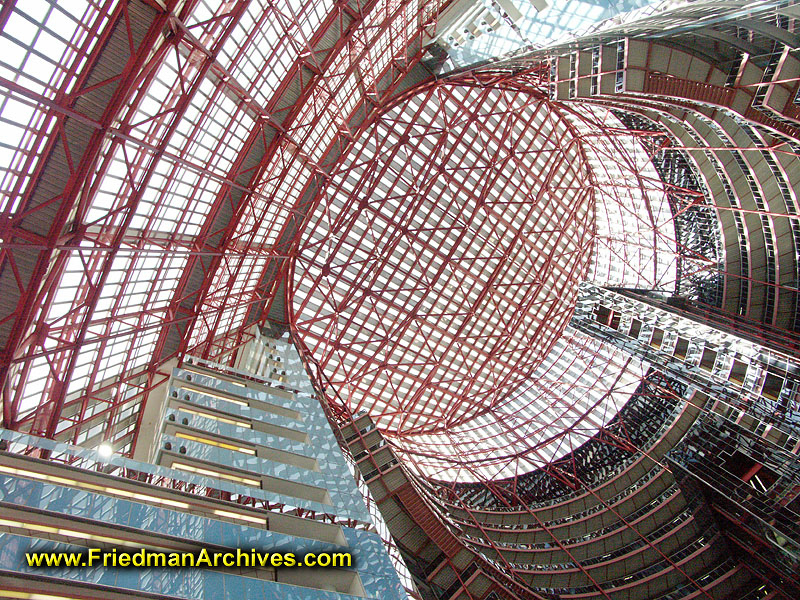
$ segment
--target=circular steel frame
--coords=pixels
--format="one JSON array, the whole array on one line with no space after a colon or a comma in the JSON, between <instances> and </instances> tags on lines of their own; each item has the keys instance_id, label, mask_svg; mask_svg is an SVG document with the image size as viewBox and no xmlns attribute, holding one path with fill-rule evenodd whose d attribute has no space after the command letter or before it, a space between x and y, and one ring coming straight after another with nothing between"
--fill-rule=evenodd
<instances>
[{"instance_id":1,"label":"circular steel frame","mask_svg":"<svg viewBox=\"0 0 800 600\"><path fill-rule=\"evenodd\" d=\"M587 275L592 245L592 188L585 183L589 173L568 125L541 95L500 88L489 89L445 84L432 86L382 114L358 140L331 175L300 244L293 273L293 325L355 412L368 408L382 429L401 436L445 432L492 410L525 383L562 334L574 307L578 282Z\"/></svg>"}]
</instances>

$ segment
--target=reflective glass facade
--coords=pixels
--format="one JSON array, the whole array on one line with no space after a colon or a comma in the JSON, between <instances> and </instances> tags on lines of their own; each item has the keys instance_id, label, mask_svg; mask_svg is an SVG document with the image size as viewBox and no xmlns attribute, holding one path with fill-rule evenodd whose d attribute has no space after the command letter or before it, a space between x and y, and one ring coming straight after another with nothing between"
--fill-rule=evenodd
<instances>
[{"instance_id":1,"label":"reflective glass facade","mask_svg":"<svg viewBox=\"0 0 800 600\"><path fill-rule=\"evenodd\" d=\"M103 458L100 452L2 430L3 452L0 467L0 570L15 574L16 583L0 582L7 589L29 589L28 577L41 578L54 585L86 585L91 594L114 590L179 598L249 599L322 598L329 599L354 597L397 600L407 597L379 535L373 529L366 508L295 349L287 341L258 339L256 352L266 355L271 368L262 376L230 368L215 373L214 366L196 359L175 370L166 387L162 429L157 435L156 466L117 456ZM241 568L113 568L107 567L53 568L29 567L25 552L78 552L94 548L132 552L142 548L167 552L232 551L290 552L300 557L308 553L352 553L353 567L337 569ZM67 586L64 597L72 597Z\"/></svg>"}]
</instances>

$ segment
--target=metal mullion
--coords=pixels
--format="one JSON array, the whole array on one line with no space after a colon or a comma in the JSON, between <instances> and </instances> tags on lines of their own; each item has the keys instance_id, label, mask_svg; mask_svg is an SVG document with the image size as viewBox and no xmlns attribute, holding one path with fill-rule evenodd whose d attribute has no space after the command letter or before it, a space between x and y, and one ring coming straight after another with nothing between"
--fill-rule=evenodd
<instances>
[{"instance_id":1,"label":"metal mullion","mask_svg":"<svg viewBox=\"0 0 800 600\"><path fill-rule=\"evenodd\" d=\"M151 273L150 285L145 302L142 305L142 309L132 313L120 315L119 308L125 290L131 282L132 269L128 269L121 283L121 294L116 298L114 307L111 311L111 316L103 320L106 324L106 331L110 334L111 325L130 319L138 322L137 326L129 328L120 332L119 336L132 335L131 344L135 346L142 334L141 328L146 326L141 321L146 317L153 317L161 321L168 315L169 310L168 306L157 309L151 308L154 297L161 290L157 287L158 281L163 281L162 274L166 267L166 261L162 260L157 269ZM87 392L93 389L93 385L100 364L96 362L87 387ZM132 357L129 351L122 366L122 372L128 372L127 364ZM107 341L102 341L98 352L102 353ZM88 326L95 326L100 324L96 320ZM130 259L135 265L136 257Z\"/></svg>"},{"instance_id":2,"label":"metal mullion","mask_svg":"<svg viewBox=\"0 0 800 600\"><path fill-rule=\"evenodd\" d=\"M50 401L56 406L51 411L49 420L44 433L48 437L56 430L60 412L60 408L63 404L66 392L66 383L55 383L55 390ZM78 349L82 344L87 332L88 322L82 325L75 334L75 340L68 364L64 366L63 372L67 374L67 380L74 369L79 353ZM87 299L90 309L95 306L99 298L101 290L113 260L113 251L99 271L99 281L92 289ZM133 215L132 200L129 204L125 213L124 222L129 223ZM141 184L137 196L142 196L149 174ZM184 96L180 105L184 106L181 111L185 109L191 96ZM155 163L151 162L148 173L152 174ZM161 146L166 146L169 136L161 142ZM172 123L173 131L177 124L177 117ZM118 239L115 239L114 247L118 247ZM120 238L119 232L115 237ZM198 77L195 84L200 81Z\"/></svg>"},{"instance_id":3,"label":"metal mullion","mask_svg":"<svg viewBox=\"0 0 800 600\"><path fill-rule=\"evenodd\" d=\"M492 229L492 233L496 233L496 232L500 225L499 221L493 225ZM511 223L505 223L505 225L510 229L513 224ZM484 248L485 248L488 242L484 242ZM509 300L513 305L513 300L509 299ZM486 209L488 213L490 209ZM494 212L495 216L499 216L495 213Z\"/></svg>"},{"instance_id":4,"label":"metal mullion","mask_svg":"<svg viewBox=\"0 0 800 600\"><path fill-rule=\"evenodd\" d=\"M85 299L90 291L84 286L79 286L76 290L77 297L70 310L62 318L65 324L55 333L48 328L46 335L52 340L56 342L56 347L46 352L34 353L33 349L34 343L29 346L24 355L14 362L24 362L26 371L36 358L44 357L49 366L49 373L45 378L52 386L54 378L58 382L57 373L61 373L66 359L66 355L71 352L77 355L78 351L78 345L70 340L72 332L81 327L81 323L88 317L89 310L85 303ZM82 260L83 275L89 278L97 271L100 256L83 249L77 253L82 256L86 252L90 257L86 260ZM12 413L16 415L25 391L25 386L21 385L15 390L12 402ZM42 323L46 320L50 307L44 306L42 316ZM66 390L66 379L61 385ZM33 411L39 416L39 408ZM34 345L44 347L42 342ZM37 417L36 422L41 426ZM51 294L56 293L54 288Z\"/></svg>"},{"instance_id":5,"label":"metal mullion","mask_svg":"<svg viewBox=\"0 0 800 600\"><path fill-rule=\"evenodd\" d=\"M383 167L381 171L375 175L375 180L379 181L381 180L386 169L388 169L392 159L391 157L387 160L383 160ZM340 240L339 244L333 251L334 253L340 248L343 241ZM396 146L393 152L392 157L396 154L400 146ZM360 277L360 273L364 273L364 268L366 268L366 264L359 273L355 277ZM363 298L356 307L356 311L363 303ZM341 215L345 215L344 211L342 211ZM332 229L335 225L335 222L331 227ZM340 185L338 189L341 189L341 183ZM353 198L352 194L349 198ZM353 218L357 218L357 214ZM320 254L318 250L317 255ZM354 200L349 201L352 203ZM362 237L363 240L363 234ZM403 312L405 311L400 311Z\"/></svg>"},{"instance_id":6,"label":"metal mullion","mask_svg":"<svg viewBox=\"0 0 800 600\"><path fill-rule=\"evenodd\" d=\"M414 364L414 358L417 352L412 349L411 343L404 344L400 343L408 338L404 338L398 339L393 349L396 353L397 348L402 348L402 353L394 362L397 367L404 366L407 364ZM430 338L435 328L431 327L432 331L430 335L423 337L423 345L427 346L431 357L435 356L439 346ZM453 380L440 378L435 388L442 386L445 394L456 400L459 396L446 386ZM418 363L422 366L430 366L431 373L436 369L437 363L431 360ZM423 380L419 376L407 374L405 375L410 377L419 382ZM411 363L404 363L409 353L411 356Z\"/></svg>"},{"instance_id":7,"label":"metal mullion","mask_svg":"<svg viewBox=\"0 0 800 600\"><path fill-rule=\"evenodd\" d=\"M500 221L499 219L497 225L496 223L494 229L496 230L499 225ZM519 238L522 232L518 232L517 236L515 237ZM511 228L511 224L506 224L507 227ZM562 157L562 162L564 159L564 157ZM497 269L494 271L497 272Z\"/></svg>"},{"instance_id":8,"label":"metal mullion","mask_svg":"<svg viewBox=\"0 0 800 600\"><path fill-rule=\"evenodd\" d=\"M29 289L21 296L17 311L18 315L6 345L7 354L11 355L16 348L29 325L32 310L37 303L30 298L39 283L46 279L46 275L50 267L49 260L52 250L40 256L34 270ZM100 137L95 133L83 155L79 172L72 177L65 196L71 199L76 193L76 186L99 148ZM72 204L66 197L62 202L53 226L48 234L50 245L54 245ZM18 405L18 399L11 404L5 403L4 415L6 423L13 426ZM142 59L130 60L123 72L129 82L131 75ZM120 85L115 98L111 102L111 106L115 105L128 88L124 85ZM47 161L40 161L30 181L32 186ZM142 44L155 44L157 40L153 36L152 26ZM51 150L57 142L58 135L52 134L46 144ZM0 376L5 379L8 375L9 364L5 362L0 370ZM77 84L88 76L91 70L87 68ZM92 55L95 60L101 53L102 49L96 49ZM104 36L110 36L112 28L110 24L105 30ZM63 96L58 95L55 103L63 102ZM103 19L99 18L94 27L98 27ZM46 291L35 291L37 296ZM109 107L104 114L109 115ZM111 18L110 23L116 22ZM45 149L46 155L50 151ZM76 58L76 64L80 60ZM87 40L92 38L88 35Z\"/></svg>"},{"instance_id":9,"label":"metal mullion","mask_svg":"<svg viewBox=\"0 0 800 600\"><path fill-rule=\"evenodd\" d=\"M222 265L223 256L227 256L227 249L239 224L239 220L235 214L227 226L223 233L223 241L220 246L222 249L219 259L214 260L210 269L210 273L216 272ZM205 299L209 288L200 291L200 296L196 304L198 312L205 304ZM248 254L249 247L247 247L238 255L241 257L240 264ZM246 144L246 148L240 155L240 162L244 158L252 142ZM243 201L240 205L239 215L242 211L247 209L247 202ZM261 218L258 222L254 223L254 227L258 228L266 215L262 214ZM282 173L286 173L291 166L291 163L283 166ZM189 340L185 338L181 345L184 349ZM184 288L185 284L181 284L176 291L177 293ZM188 267L185 272L186 278L191 271ZM231 276L229 284L232 286L235 280ZM251 181L255 181L258 176L255 173ZM221 314L217 314L217 319L221 318ZM219 206L220 199L216 205ZM210 224L211 219L207 220ZM254 140L255 136L250 138Z\"/></svg>"},{"instance_id":10,"label":"metal mullion","mask_svg":"<svg viewBox=\"0 0 800 600\"><path fill-rule=\"evenodd\" d=\"M576 416L574 423L569 427L561 431L558 435L564 436L570 433L580 424L582 425L587 418L591 420L591 417L594 411L600 404L604 404L608 396L614 392L616 386L627 371L632 359L628 356L625 365L619 365L609 361L603 365L603 370L597 377L598 381L607 381L606 376L613 378L612 382L601 391L605 392L590 406L583 411L575 413L577 406L573 403L564 403L567 413L573 412ZM602 429L604 427L601 423L593 424L592 429ZM606 373L606 371L611 371L613 366L617 373ZM554 395L552 390L548 389L547 393Z\"/></svg>"},{"instance_id":11,"label":"metal mullion","mask_svg":"<svg viewBox=\"0 0 800 600\"><path fill-rule=\"evenodd\" d=\"M453 245L446 259L447 262L443 262L441 267L437 270L437 276L440 276L446 264L447 264L463 238L465 231L462 231L458 236L458 238ZM440 135L431 155L435 155L436 151L436 148L441 147L444 139L447 139L443 136ZM412 396L411 402L418 403L421 391L425 387L423 386L417 393ZM438 369L434 368L425 380L429 382ZM456 150L454 145L447 154L450 155ZM454 336L454 340L458 336L458 332ZM446 348L444 352L448 352ZM449 344L451 346L453 342Z\"/></svg>"},{"instance_id":12,"label":"metal mullion","mask_svg":"<svg viewBox=\"0 0 800 600\"><path fill-rule=\"evenodd\" d=\"M495 387L495 391L511 385L514 385L520 382L515 380L509 381L513 376L519 377L521 382L527 378L527 375L521 373L517 367L512 367L506 375L502 377L501 381ZM457 426L472 418L474 418L487 413L496 407L496 402L484 410L476 414L465 416L453 423L453 426ZM552 318L552 313L557 303L553 303L553 304L548 312L543 318L543 322L547 322L548 319ZM558 332L550 332L550 338L557 333ZM561 308L562 312L572 309L565 309Z\"/></svg>"},{"instance_id":13,"label":"metal mullion","mask_svg":"<svg viewBox=\"0 0 800 600\"><path fill-rule=\"evenodd\" d=\"M233 293L233 288L237 281L237 275L241 273L246 261L244 260L249 257L246 252L239 256L234 269L231 269L231 263L226 260L218 267L221 268L223 263L229 271L225 284L221 287L216 287L212 292L215 296L223 289L227 289L226 299L231 299L236 297ZM222 318L226 311L233 307L229 305L224 310L216 311L214 324L210 331L216 331ZM206 348L200 358L209 358L207 354L209 348ZM249 295L255 291L255 287L251 290L243 293ZM266 269L270 261L262 267ZM204 310L208 305L204 302L203 306ZM234 305L235 309L240 305Z\"/></svg>"},{"instance_id":14,"label":"metal mullion","mask_svg":"<svg viewBox=\"0 0 800 600\"><path fill-rule=\"evenodd\" d=\"M672 115L660 104L655 105L651 102L647 102L643 100L633 99L630 101L633 102L635 111L637 114L641 111L653 111L661 115L666 114L670 116ZM690 107L680 104L679 106L685 110L696 111L696 107ZM720 148L717 150L730 152L730 148ZM623 110L631 111L632 106L625 106ZM722 172L727 176L727 171L722 168ZM708 150L705 148L695 148L699 150ZM676 256L681 257L684 255L676 253ZM610 103L610 105L615 106L615 104Z\"/></svg>"},{"instance_id":15,"label":"metal mullion","mask_svg":"<svg viewBox=\"0 0 800 600\"><path fill-rule=\"evenodd\" d=\"M111 309L111 316L93 320L86 318L88 328L95 328L105 326L106 330L111 325L115 323L133 319L139 320L143 316L159 317L158 313L168 311L167 307L156 310L145 308L129 313L121 313L118 309L120 303L125 296L122 294L115 298L114 306L117 310ZM69 329L68 324L61 327L50 327L48 331L52 335L57 335L61 329ZM126 271L126 278L123 284L119 284L123 291L129 282L127 279L134 270L130 269ZM125 333L118 333L115 336L127 335ZM131 329L128 333L138 331L135 329Z\"/></svg>"},{"instance_id":16,"label":"metal mullion","mask_svg":"<svg viewBox=\"0 0 800 600\"><path fill-rule=\"evenodd\" d=\"M102 415L112 417L121 405L136 401L136 404L143 404L146 398L146 394L160 384L146 384L145 389L137 391L136 393L119 401L109 398L100 398L92 396L91 398L95 400L105 402L108 406L102 410L97 412L92 415L91 419L95 419ZM132 373L125 371L121 372L120 379L114 384L117 386L124 384L133 387L128 381L147 376L149 380L151 374L145 364L140 371ZM58 435L64 435L72 431L73 441L80 432L81 428L85 423L79 420L68 427L60 431ZM113 420L109 418L105 420L109 425L106 432L110 434L110 424ZM79 398L70 403L73 404L79 401L83 402L87 397ZM164 380L168 380L168 376L164 374ZM138 435L138 428L136 432Z\"/></svg>"},{"instance_id":17,"label":"metal mullion","mask_svg":"<svg viewBox=\"0 0 800 600\"><path fill-rule=\"evenodd\" d=\"M232 66L241 60L245 55L245 49L249 46L255 46L256 36L261 34L265 30L274 25L274 30L281 30L280 26L273 23L273 16L272 7L267 7L265 10L261 11L258 19L254 21L252 30L246 34L244 41L238 46L230 61ZM269 48L269 56L261 54L261 50L259 50L259 57L264 59L262 67L257 69L253 80L248 81L246 87L242 86L245 92L252 97L252 87L257 79L263 79L272 62L278 59L280 44Z\"/></svg>"},{"instance_id":18,"label":"metal mullion","mask_svg":"<svg viewBox=\"0 0 800 600\"><path fill-rule=\"evenodd\" d=\"M658 248L658 226L655 221L650 204L650 196L645 187L642 179L639 174L639 170L633 162L632 158L629 154L624 146L616 145L614 155L621 158L620 162L624 162L636 175L638 187L648 215L648 220L639 219L644 225L646 229L652 230L653 238L653 247ZM654 260L653 265L653 281L658 281L658 264ZM631 213L636 215L638 219L638 213ZM616 137L612 139L616 142Z\"/></svg>"},{"instance_id":19,"label":"metal mullion","mask_svg":"<svg viewBox=\"0 0 800 600\"><path fill-rule=\"evenodd\" d=\"M117 311L124 295L124 291L130 281L134 269L128 268L120 285L120 294L115 298L114 306L111 310L111 317L104 319L106 335L111 335L111 330L114 323L119 323L129 316L119 316ZM100 367L100 361L94 361L82 399L78 422L83 423L90 395L94 390L96 380ZM123 328L118 334L119 338L131 335L131 345L136 344L139 333L138 328L132 328L127 331ZM131 355L129 350L125 355L124 362L120 365L120 373L129 373L128 365ZM99 344L97 351L98 355L103 355L110 339L104 339ZM103 439L107 441L110 431L111 420L105 430ZM111 400L111 419L113 417L117 404ZM99 324L95 322L87 325L87 327L93 327ZM147 314L151 311L141 310L140 315ZM148 293L148 297L152 298L152 286ZM135 262L136 258L130 258L131 262ZM80 350L76 349L75 353L80 354ZM97 418L96 414L90 418ZM90 319L88 314L86 320Z\"/></svg>"},{"instance_id":20,"label":"metal mullion","mask_svg":"<svg viewBox=\"0 0 800 600\"><path fill-rule=\"evenodd\" d=\"M299 102L295 104L296 107L301 105L303 103L299 101ZM336 53L331 53L332 55ZM295 113L296 115L296 110L294 111ZM307 94L306 92L306 96L307 98ZM277 94L276 97L277 99Z\"/></svg>"},{"instance_id":21,"label":"metal mullion","mask_svg":"<svg viewBox=\"0 0 800 600\"><path fill-rule=\"evenodd\" d=\"M343 47L348 45L353 35L366 16L377 4L376 0L369 0L361 10L361 18L353 20L349 25L328 55L326 60L318 64L318 69L323 73L339 53ZM332 11L319 27L310 40L304 40L310 53L314 52L311 46L319 43L330 28L335 26L337 18L341 15L341 11L335 5ZM310 86L302 90L300 97L289 109L290 115L285 121L289 121L297 117L300 107L304 106L309 96ZM272 103L265 107L268 111L273 112L276 105L287 89L291 77L286 77L273 95ZM299 70L305 62L301 54L295 61L294 70ZM354 69L357 61L363 54L351 62L350 70ZM319 75L314 81L323 76ZM292 131L287 127L286 132Z\"/></svg>"},{"instance_id":22,"label":"metal mullion","mask_svg":"<svg viewBox=\"0 0 800 600\"><path fill-rule=\"evenodd\" d=\"M395 145L388 157L384 157L380 160L381 164L381 169L377 172L370 175L370 179L373 183L366 188L362 193L364 195L371 195L375 193L375 187L377 183L382 181L386 171L392 169L392 163L401 146ZM349 197L350 203L355 202L352 198L362 186L359 185ZM404 135L407 135L412 126L410 122L405 131ZM375 142L378 146L377 133L377 128L375 131L376 137ZM336 191L340 191L342 187L341 181ZM330 224L333 229L338 223L334 222ZM419 114L421 107L414 113ZM364 180L363 176L359 181L359 184ZM360 154L363 155L363 148ZM342 210L342 215L345 213Z\"/></svg>"},{"instance_id":23,"label":"metal mullion","mask_svg":"<svg viewBox=\"0 0 800 600\"><path fill-rule=\"evenodd\" d=\"M65 87L71 83L78 85L87 79L88 68L79 77L76 68L83 58L89 58L89 63L97 59L97 52L89 52L89 47L97 37L102 45L111 35L112 23L119 19L122 11L120 2L116 8L114 13L108 20L109 25L101 34L100 29L106 15L99 13L91 28L87 29L82 52L77 51L73 62L65 72L64 77ZM24 194L20 187L22 178L17 178L17 184L10 191L12 196L20 196L24 198L19 210L23 211L30 198L33 188L33 182L38 179L45 166L45 160L36 160L41 156L48 156L58 144L57 135L48 132L46 127L42 127L37 138L39 140L47 136L48 140L42 147L41 153L31 152L20 170L22 173L31 172L28 192ZM58 105L66 105L69 97L65 92L47 86L48 90L55 93L55 97L51 101ZM4 19L8 19L15 5L15 0L4 4L0 14L4 13ZM49 100L46 93L40 94L28 91L34 99ZM54 118L59 121L59 117L53 112L49 112L47 119ZM42 146L41 142L37 141L31 146L35 148Z\"/></svg>"},{"instance_id":24,"label":"metal mullion","mask_svg":"<svg viewBox=\"0 0 800 600\"><path fill-rule=\"evenodd\" d=\"M240 102L246 103L242 109L245 113L249 111L255 113L255 121L261 120L269 126L280 132L284 139L289 141L297 146L298 155L303 158L307 167L313 172L325 172L320 166L308 158L302 148L302 143L295 139L290 130L286 128L272 116L268 109L261 107L257 101L243 85L224 67L218 61L216 54L212 51L205 48L199 40L192 39L192 44L203 52L209 59L213 61L210 72L220 71L222 76L217 76L216 87L219 93L228 96L224 90L228 89L230 94L240 97ZM223 139L219 138L218 143L222 143Z\"/></svg>"},{"instance_id":25,"label":"metal mullion","mask_svg":"<svg viewBox=\"0 0 800 600\"><path fill-rule=\"evenodd\" d=\"M367 319L363 319L357 326L356 331L352 334L356 336L362 332L367 325ZM384 327L386 331L383 338L381 338L384 346L389 340L393 331ZM345 328L352 329L353 325L352 319L345 324ZM400 311L402 313L408 314L409 311L403 307ZM381 323L379 322L374 330L377 333L377 327ZM387 302L386 298L380 297L383 301ZM350 287L355 290L354 286ZM362 301L359 306L363 305ZM398 305L398 311L400 308ZM357 310L353 312L357 312Z\"/></svg>"},{"instance_id":26,"label":"metal mullion","mask_svg":"<svg viewBox=\"0 0 800 600\"><path fill-rule=\"evenodd\" d=\"M461 157L462 161L464 160L464 156ZM407 274L405 278L407 281L408 276ZM462 182L461 186L462 184L462 188L464 184ZM404 354L405 356L405 353Z\"/></svg>"},{"instance_id":27,"label":"metal mullion","mask_svg":"<svg viewBox=\"0 0 800 600\"><path fill-rule=\"evenodd\" d=\"M421 287L409 288L416 290L427 289L428 286L417 276L412 273L408 263L401 263L393 273L403 272L404 275L399 285L403 286L410 278L416 281ZM402 287L397 290L391 290L393 296L394 295L403 288ZM401 236L396 236L395 239L400 240ZM402 312L409 312L405 308ZM381 291L387 291L386 289ZM411 267L413 270L413 265Z\"/></svg>"},{"instance_id":28,"label":"metal mullion","mask_svg":"<svg viewBox=\"0 0 800 600\"><path fill-rule=\"evenodd\" d=\"M178 162L168 161L171 165L170 171L164 175L165 181L164 189L166 190L171 184L177 181L176 174L180 172L181 165ZM212 97L200 113L198 120L198 124L204 121L214 121L211 118L211 111L218 108ZM197 137L201 130L200 126L194 126L191 134L186 137L181 153L184 156L188 147L197 142ZM205 184L201 175L196 183L192 184L192 198L203 189ZM217 141L217 145L210 154L214 155L219 152L220 148L224 145L224 134ZM187 205L180 211L184 219L190 211L191 202L187 202ZM157 210L154 210L152 215L148 216L148 226L152 226L157 217L156 216ZM229 120L225 133L230 132L231 123ZM221 94L221 86L217 86L216 91L217 95Z\"/></svg>"},{"instance_id":29,"label":"metal mullion","mask_svg":"<svg viewBox=\"0 0 800 600\"><path fill-rule=\"evenodd\" d=\"M120 139L149 150L154 153L158 152L160 156L183 166L189 170L216 180L234 189L238 189L245 192L256 193L252 189L239 185L234 181L225 177L222 173L213 171L192 162L184 157L165 150L161 151L151 143L124 133L120 129L113 127L107 127L104 132L110 137ZM50 102L42 100L41 104L58 112L97 129L104 129L103 125L70 110L57 106ZM34 96L7 80L0 78L0 86L20 94L29 99L36 100Z\"/></svg>"},{"instance_id":30,"label":"metal mullion","mask_svg":"<svg viewBox=\"0 0 800 600\"><path fill-rule=\"evenodd\" d=\"M350 348L349 347L348 352L369 363L375 364L379 367L383 366L383 362L376 362L373 356L357 350ZM304 335L322 341L329 339L324 336L318 335L312 332L304 332ZM408 377L420 383L424 383L425 380L409 374L404 374L403 377ZM450 391L444 388L442 392L448 395L451 395ZM367 395L372 395L372 392L368 391L362 392ZM384 398L379 394L375 394L375 398ZM359 409L357 407L355 411L356 413ZM365 377L363 373L360 377ZM435 388L437 386L430 386ZM350 381L348 379L344 381Z\"/></svg>"},{"instance_id":31,"label":"metal mullion","mask_svg":"<svg viewBox=\"0 0 800 600\"><path fill-rule=\"evenodd\" d=\"M437 326L432 325L432 329L438 330L443 333L447 333L448 329L443 329ZM396 309L400 312L408 312L404 308L399 305L394 305ZM354 288L355 281L348 280L349 287ZM381 299L388 304L392 305L392 302L385 298ZM344 279L340 275L340 280ZM304 319L303 323L307 323Z\"/></svg>"},{"instance_id":32,"label":"metal mullion","mask_svg":"<svg viewBox=\"0 0 800 600\"><path fill-rule=\"evenodd\" d=\"M290 70L281 86L276 92L273 97L273 103L278 101L278 100L282 95L281 91L281 87L284 87L289 79L292 71L292 68ZM244 157L249 150L255 138L254 135L249 143L246 142L240 154L240 161ZM205 294L201 293L197 306L202 306L203 300ZM317 33L317 35L322 35L326 29L323 25ZM265 150L265 157L274 153L267 150ZM254 181L259 177L255 174L251 181ZM184 285L179 285L178 291L183 289ZM186 273L191 272L191 268L187 268ZM232 219L231 224L235 223L236 219ZM163 347L163 343L159 343L159 347ZM273 141L272 146L274 149L275 145ZM188 339L181 345L184 346ZM296 66L298 61L295 61ZM326 22L330 20L330 16L329 18ZM262 160L263 165L265 161ZM335 10L333 14L335 16ZM209 218L209 223L211 220Z\"/></svg>"},{"instance_id":33,"label":"metal mullion","mask_svg":"<svg viewBox=\"0 0 800 600\"><path fill-rule=\"evenodd\" d=\"M655 246L658 246L659 233L658 228L652 219L652 215L649 223L640 217L626 206L620 203L619 205L620 209L632 215L635 219L643 224L645 229L653 233ZM649 206L649 194L645 192L641 179L638 175L638 169L630 162L630 158L625 149L623 148L623 156L627 161L628 166L637 174L637 178L638 186L642 194L642 201ZM617 155L610 155L610 149L605 145L598 147L592 143L591 147L599 154L604 154L608 155L610 159L619 162L625 162L618 160ZM628 264L624 257L620 257L621 262L629 267L641 277L643 275L640 270L632 265ZM656 269L654 276L657 278L657 270L658 266L655 262L652 268ZM668 243L672 242L670 238L665 238ZM610 243L607 250L612 251ZM612 144L616 142L616 138L613 138ZM609 237L609 242L613 239ZM610 179L610 173L607 173Z\"/></svg>"},{"instance_id":34,"label":"metal mullion","mask_svg":"<svg viewBox=\"0 0 800 600\"><path fill-rule=\"evenodd\" d=\"M236 274L240 273L244 260L249 254L249 249L252 242L252 236L250 236L244 248L240 252L235 274L231 271L228 278L228 287L230 288L236 283ZM239 219L232 218L228 227L228 232L223 236L226 240L223 247L229 248L233 235L239 223ZM211 272L217 272L222 265L224 257L229 255L224 250L218 261L216 267L212 267ZM206 292L201 292L201 297L196 305L201 312L205 304ZM220 312L216 314L216 323L218 324L223 313ZM263 213L261 219L253 227L259 227L265 216ZM291 166L291 163L284 167L282 172L286 173ZM247 202L242 202L242 210L246 210ZM184 343L189 343L187 337ZM310 185L310 182L305 185ZM230 264L226 262L223 264Z\"/></svg>"}]
</instances>

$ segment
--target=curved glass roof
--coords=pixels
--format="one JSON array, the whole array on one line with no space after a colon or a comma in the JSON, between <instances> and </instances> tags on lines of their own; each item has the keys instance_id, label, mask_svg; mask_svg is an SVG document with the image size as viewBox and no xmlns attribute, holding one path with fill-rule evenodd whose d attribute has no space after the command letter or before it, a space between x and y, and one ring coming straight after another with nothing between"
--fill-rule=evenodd
<instances>
[{"instance_id":1,"label":"curved glass roof","mask_svg":"<svg viewBox=\"0 0 800 600\"><path fill-rule=\"evenodd\" d=\"M341 383L355 410L368 408L382 428L400 433L446 430L492 408L528 377L560 336L571 314L577 291L574 282L585 278L591 247L591 190L584 183L588 174L566 122L540 97L515 91L447 86L438 86L389 110L358 141L331 179L310 222L296 262L293 294L296 326L335 381Z\"/></svg>"},{"instance_id":2,"label":"curved glass roof","mask_svg":"<svg viewBox=\"0 0 800 600\"><path fill-rule=\"evenodd\" d=\"M628 394L627 379L614 391L600 385L582 396L578 391L594 365L567 368L583 342L566 330L580 280L665 290L674 284L675 238L660 181L644 151L607 110L558 113L543 96L539 82L516 76L514 88L471 81L433 85L384 111L365 134L359 128L423 55L408 55L438 11L436 4L383 0L367 13L342 15L332 3L296 0L242 4L201 0L172 23L182 35L154 40L144 75L115 110L113 122L99 138L96 159L83 185L74 184L75 201L51 235L62 236L68 222L81 224L75 242L54 249L39 288L31 291L30 318L18 327L8 403L19 427L81 443L113 426L120 450L130 449L142 400L159 380L158 366L166 359L201 347L216 357L234 349L276 290L294 234L303 228L302 247L294 269L292 317L326 370L358 410L369 409L428 473L454 473L463 465L464 441L488 434L503 442L486 454L485 467L505 474L524 453L522 470L569 451ZM3 206L44 227L58 200L40 201L30 175L43 167L64 116L53 102L74 89L86 57L102 51L98 35L114 18L144 29L156 13L146 11L125 22L119 5L76 4L73 11L52 0L35 0L12 8L3 36L9 50L1 62L11 89L1 108L14 148L4 147ZM530 447L515 447L513 413L529 410ZM530 381L561 368L559 399ZM545 21L559 9L590 20L596 13L569 1L540 14ZM449 447L444 462L419 459L437 447ZM319 204L308 224L298 207ZM303 88L313 70L320 71L318 85ZM340 39L339 23L351 21L346 37ZM601 396L613 399L606 409L596 402ZM133 29L123 45L142 37ZM559 423L556 437L544 423ZM322 194L314 187L327 177Z\"/></svg>"},{"instance_id":3,"label":"curved glass roof","mask_svg":"<svg viewBox=\"0 0 800 600\"><path fill-rule=\"evenodd\" d=\"M529 471L573 451L613 418L639 384L647 366L568 328L580 280L606 285L668 289L675 284L675 241L667 198L647 154L610 111L594 109L565 114L536 90L444 83L433 85L387 110L357 141L335 169L305 230L295 264L291 291L294 328L353 412L365 410L421 473L443 479L502 478Z\"/></svg>"}]
</instances>

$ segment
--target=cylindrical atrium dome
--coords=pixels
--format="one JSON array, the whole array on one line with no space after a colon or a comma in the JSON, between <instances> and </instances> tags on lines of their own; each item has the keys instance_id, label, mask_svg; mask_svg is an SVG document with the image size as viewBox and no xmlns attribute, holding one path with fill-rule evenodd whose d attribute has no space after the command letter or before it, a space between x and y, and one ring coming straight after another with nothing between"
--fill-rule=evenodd
<instances>
[{"instance_id":1,"label":"cylindrical atrium dome","mask_svg":"<svg viewBox=\"0 0 800 600\"><path fill-rule=\"evenodd\" d=\"M353 412L366 411L422 475L451 480L483 480L528 472L574 450L610 421L638 386L646 369L641 362L567 327L575 307L580 281L675 290L675 239L663 185L641 145L609 111L582 109L566 111L549 100L541 87L513 81L488 87L456 82L430 86L404 98L376 118L340 160L319 195L295 260L292 284L293 326Z\"/></svg>"}]
</instances>

